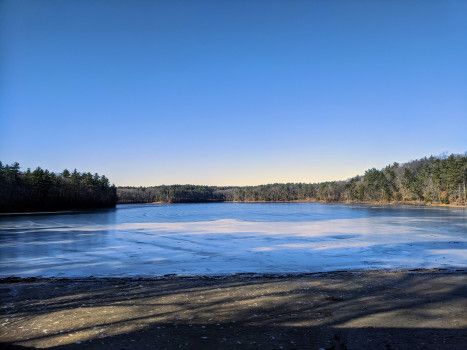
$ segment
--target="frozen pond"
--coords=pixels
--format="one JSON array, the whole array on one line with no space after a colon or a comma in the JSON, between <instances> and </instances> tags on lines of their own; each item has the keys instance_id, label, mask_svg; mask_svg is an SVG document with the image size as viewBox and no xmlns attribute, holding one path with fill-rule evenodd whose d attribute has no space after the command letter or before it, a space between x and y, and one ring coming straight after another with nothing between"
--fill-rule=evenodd
<instances>
[{"instance_id":1,"label":"frozen pond","mask_svg":"<svg viewBox=\"0 0 467 350\"><path fill-rule=\"evenodd\" d=\"M181 274L220 274L242 272L269 273L330 271L335 270L387 268L467 268L467 210L461 209L398 207L378 207L307 203L214 203L210 204L136 205L120 205L114 210L65 214L0 216L0 276L113 276Z\"/></svg>"}]
</instances>

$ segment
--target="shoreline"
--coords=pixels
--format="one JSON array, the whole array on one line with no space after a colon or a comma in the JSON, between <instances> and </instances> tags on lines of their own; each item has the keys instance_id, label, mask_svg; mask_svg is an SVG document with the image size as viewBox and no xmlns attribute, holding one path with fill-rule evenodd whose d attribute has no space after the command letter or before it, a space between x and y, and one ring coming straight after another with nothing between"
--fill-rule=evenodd
<instances>
[{"instance_id":1,"label":"shoreline","mask_svg":"<svg viewBox=\"0 0 467 350\"><path fill-rule=\"evenodd\" d=\"M0 217L5 216L34 215L66 214L80 213L112 210L117 209L118 205L139 205L162 204L172 205L173 204L200 204L223 203L234 203L239 204L243 203L248 204L265 204L269 203L276 204L285 203L283 204L292 203L315 203L333 205L351 205L387 207L393 207L430 208L464 209L467 209L467 205L450 203L449 204L435 203L405 202L358 202L354 201L348 202L344 202L340 201L332 202L313 200L293 200L289 201L217 201L195 202L146 202L124 203L119 203L114 207L89 209L64 210L52 211L11 212L1 212Z\"/></svg>"},{"instance_id":2,"label":"shoreline","mask_svg":"<svg viewBox=\"0 0 467 350\"><path fill-rule=\"evenodd\" d=\"M245 272L218 274L188 274L184 275L180 274L148 275L136 275L96 276L91 275L87 276L17 276L13 275L0 277L0 285L11 283L34 282L81 282L104 281L117 281L121 280L130 281L156 281L179 280L201 280L210 281L232 279L255 279L259 278L270 279L299 278L309 278L322 277L328 275L338 274L359 275L367 273L420 273L467 274L467 267L454 267L452 268L398 268L376 269L358 269L325 271L307 272L287 272L267 273Z\"/></svg>"},{"instance_id":3,"label":"shoreline","mask_svg":"<svg viewBox=\"0 0 467 350\"><path fill-rule=\"evenodd\" d=\"M195 202L162 202L164 201L151 202L117 203L117 205L128 205L137 204L141 205L148 204L200 204L223 203L239 203L237 204L245 203L250 204L259 203L257 204L270 203L276 204L285 203L283 204L292 203L311 203L345 205L379 206L398 207L406 206L409 207L424 207L431 208L429 207L440 208L458 208L465 209L467 208L467 204L460 204L450 203L446 204L440 203L426 203L414 201L410 202L370 202L348 201L330 201L308 200L291 200L287 201L217 201Z\"/></svg>"},{"instance_id":4,"label":"shoreline","mask_svg":"<svg viewBox=\"0 0 467 350\"><path fill-rule=\"evenodd\" d=\"M0 212L0 217L4 216L8 216L33 215L39 215L62 214L69 214L82 213L102 211L108 211L116 209L116 206L112 207L99 208L77 209L72 209L53 211L39 211L17 212Z\"/></svg>"},{"instance_id":5,"label":"shoreline","mask_svg":"<svg viewBox=\"0 0 467 350\"><path fill-rule=\"evenodd\" d=\"M467 205L463 204L457 204L451 203L447 204L437 203L423 203L415 201L411 202L370 202L348 201L337 201L333 202L314 200L293 200L291 201L230 201L224 203L313 203L326 204L349 205L376 206L380 206L382 207L386 206L391 207L400 207L404 206L411 207L435 207L458 208L467 208Z\"/></svg>"},{"instance_id":6,"label":"shoreline","mask_svg":"<svg viewBox=\"0 0 467 350\"><path fill-rule=\"evenodd\" d=\"M3 306L0 310L0 345L7 349L50 347L57 349L188 349L334 349L461 349L467 341L467 317L464 310L467 302L467 271L423 270L385 271L371 270L354 272L344 271L281 276L233 275L216 278L207 278L200 276L151 279L117 278L2 280L0 291Z\"/></svg>"}]
</instances>

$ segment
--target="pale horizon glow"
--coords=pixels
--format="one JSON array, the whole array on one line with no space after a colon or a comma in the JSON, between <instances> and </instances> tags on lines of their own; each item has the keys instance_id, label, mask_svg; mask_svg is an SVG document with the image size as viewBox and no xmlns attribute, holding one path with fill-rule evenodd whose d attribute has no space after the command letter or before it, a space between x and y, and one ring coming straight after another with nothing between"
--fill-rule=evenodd
<instances>
[{"instance_id":1,"label":"pale horizon glow","mask_svg":"<svg viewBox=\"0 0 467 350\"><path fill-rule=\"evenodd\" d=\"M316 170L312 168L307 170L297 171L297 167L290 167L288 170L289 174L281 177L275 174L284 173L280 166L275 169L271 168L263 172L259 169L253 173L263 175L249 176L246 171L237 171L234 167L230 169L220 169L218 173L207 174L202 177L195 177L196 173L190 173L189 169L181 174L174 175L170 169L164 172L159 171L158 181L154 181L150 173L146 178L137 172L133 173L127 173L123 171L117 171L116 176L110 176L111 182L117 186L125 187L126 186L142 186L179 185L187 184L192 185L229 186L252 186L279 183L317 183L329 181L336 181L347 180L358 175L363 175L366 170L373 168L381 169L387 165L397 162L401 164L416 159L424 158L425 154L420 156L402 161L389 161L378 164L368 162L368 165L363 165L358 168L346 168L340 169L338 165L334 164L324 164L324 168ZM436 154L431 154L434 156L443 156L447 154L465 154L466 150L457 152L444 152ZM28 168L34 169L39 166L45 169L46 167L39 165L24 166L26 165L20 163L22 171ZM49 168L48 169L59 174L63 169L61 168L53 169ZM93 169L76 169L83 172L89 171L93 173ZM99 174L109 175L104 170ZM68 170L72 171L75 168L69 167ZM175 178L180 180L174 183ZM218 182L222 178L224 182ZM245 168L250 169L251 165ZM222 174L222 170L226 172Z\"/></svg>"},{"instance_id":2,"label":"pale horizon glow","mask_svg":"<svg viewBox=\"0 0 467 350\"><path fill-rule=\"evenodd\" d=\"M310 183L346 179L363 173L367 169L444 153L464 153L467 149L467 45L467 2L408 1L376 2L348 1L259 1L239 2L211 0L170 2L141 0L117 0L110 2L42 0L2 0L0 7L0 161L7 163L18 161L23 169L41 167L57 172L66 168L105 174L115 185L144 186L167 184L245 185L292 182Z\"/></svg>"},{"instance_id":3,"label":"pale horizon glow","mask_svg":"<svg viewBox=\"0 0 467 350\"><path fill-rule=\"evenodd\" d=\"M363 175L366 170L373 168L381 169L387 165L397 162L401 164L412 160L430 156L432 155L421 155L416 157L400 161L396 160L392 160L376 162L366 161L361 162L361 166L352 167L352 162L348 162L347 166L340 168L338 164L326 164L326 162L316 162L316 166L321 166L320 170L313 167L306 168L302 167L298 164L295 166L287 166L285 170L279 165L265 169L260 169L252 164L247 165L243 168L237 169L235 167L224 169L217 169L210 174L206 174L201 171L192 173L187 168L187 170L175 175L168 169L157 174L158 182L154 181L150 173L146 178L140 174L127 174L120 180L118 174L113 179L117 186L151 186L181 184L201 185L224 186L252 186L277 183L317 183L321 182L347 180L358 175ZM457 152L442 152L432 156L437 156L447 154L463 154L467 151L459 151ZM253 169L253 175L249 175L245 169ZM181 179L177 182L173 181L174 178Z\"/></svg>"}]
</instances>

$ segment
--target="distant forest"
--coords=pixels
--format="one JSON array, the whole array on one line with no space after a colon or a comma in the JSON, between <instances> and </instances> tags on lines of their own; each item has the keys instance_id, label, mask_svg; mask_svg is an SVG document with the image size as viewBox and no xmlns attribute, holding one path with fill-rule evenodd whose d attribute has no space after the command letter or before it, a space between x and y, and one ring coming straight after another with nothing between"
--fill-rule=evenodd
<instances>
[{"instance_id":1,"label":"distant forest","mask_svg":"<svg viewBox=\"0 0 467 350\"><path fill-rule=\"evenodd\" d=\"M467 155L452 155L448 157L429 157L402 164L395 163L380 170L374 168L368 170L362 175L343 181L333 181L318 183L301 183L271 184L256 186L210 186L188 185L169 185L149 187L114 187L105 176L66 170L59 174L38 168L32 170L21 171L18 162L11 165L0 163L0 212L47 211L113 207L117 202L122 203L150 203L154 202L177 203L238 201L242 202L265 201L311 201L334 202L442 204L467 205Z\"/></svg>"},{"instance_id":2,"label":"distant forest","mask_svg":"<svg viewBox=\"0 0 467 350\"><path fill-rule=\"evenodd\" d=\"M28 169L22 172L18 163L3 165L0 161L0 212L15 212L60 210L83 209L113 207L117 201L117 195L115 186L111 185L106 177L88 173L81 173L75 170L71 172L66 170L59 174L38 168L32 171Z\"/></svg>"},{"instance_id":3,"label":"distant forest","mask_svg":"<svg viewBox=\"0 0 467 350\"><path fill-rule=\"evenodd\" d=\"M394 163L380 170L374 168L368 170L362 175L343 181L333 181L318 183L300 183L272 184L256 186L224 186L170 185L147 187L117 187L118 203L148 203L155 202L178 203L201 202L244 201L312 201L335 202L386 203L454 204L459 205L467 205L466 185L467 179L467 154L461 155L452 154L448 157L432 157L416 160L403 164Z\"/></svg>"}]
</instances>

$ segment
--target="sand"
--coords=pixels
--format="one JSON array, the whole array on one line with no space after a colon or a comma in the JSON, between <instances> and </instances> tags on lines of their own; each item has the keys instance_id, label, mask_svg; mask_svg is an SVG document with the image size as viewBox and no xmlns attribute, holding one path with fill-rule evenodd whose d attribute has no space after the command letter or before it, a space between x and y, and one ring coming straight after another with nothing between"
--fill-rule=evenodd
<instances>
[{"instance_id":1,"label":"sand","mask_svg":"<svg viewBox=\"0 0 467 350\"><path fill-rule=\"evenodd\" d=\"M293 275L233 275L221 277L167 277L154 279L119 278L53 279L2 279L1 285L0 345L4 348L32 347L62 349L321 349L464 349L467 342L467 271L422 270L406 271L377 271L339 272Z\"/></svg>"}]
</instances>

